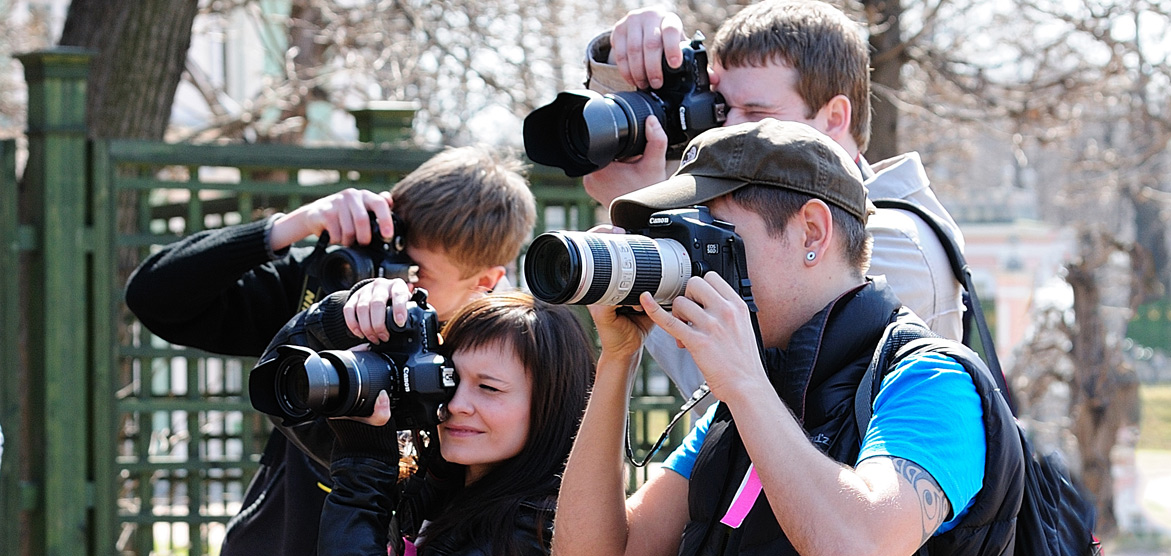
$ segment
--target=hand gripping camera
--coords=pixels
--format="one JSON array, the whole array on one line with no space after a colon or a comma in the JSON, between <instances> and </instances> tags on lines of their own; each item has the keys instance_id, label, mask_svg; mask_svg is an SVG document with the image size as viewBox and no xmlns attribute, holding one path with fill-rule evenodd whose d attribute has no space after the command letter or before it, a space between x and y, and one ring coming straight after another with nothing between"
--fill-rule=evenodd
<instances>
[{"instance_id":1,"label":"hand gripping camera","mask_svg":"<svg viewBox=\"0 0 1171 556\"><path fill-rule=\"evenodd\" d=\"M755 313L748 275L743 243L731 224L713 219L705 206L696 206L691 208L662 211L650 215L646 228L629 235L601 233L558 231L541 234L533 240L526 254L524 268L526 282L534 297L549 303L565 304L636 305L641 292L650 292L661 306L670 306L674 298L684 294L687 279L714 271L735 288Z\"/></svg>"},{"instance_id":2,"label":"hand gripping camera","mask_svg":"<svg viewBox=\"0 0 1171 556\"><path fill-rule=\"evenodd\" d=\"M524 269L526 282L534 297L550 303L634 306L642 292L650 292L660 305L669 308L677 296L684 295L687 279L714 271L736 290L749 308L758 350L763 353L756 306L751 292L743 241L735 232L733 224L713 219L707 207L695 206L690 208L661 211L650 215L645 228L628 235L584 232L558 231L541 234L532 241L525 257ZM653 447L640 462L636 460L627 437L627 457L637 467L644 467L683 415L711 392L704 383L671 420ZM626 306L617 311L630 311Z\"/></svg>"},{"instance_id":3,"label":"hand gripping camera","mask_svg":"<svg viewBox=\"0 0 1171 556\"><path fill-rule=\"evenodd\" d=\"M523 135L526 154L535 162L563 169L568 177L582 176L605 166L614 160L642 154L646 146L645 119L654 114L667 133L670 156L703 131L721 126L727 117L723 96L710 90L707 54L701 33L697 32L694 38L682 45L683 61L679 68L671 68L663 61L664 82L661 88L601 95L591 90L574 90L561 92L552 103L535 110L524 119Z\"/></svg>"},{"instance_id":4,"label":"hand gripping camera","mask_svg":"<svg viewBox=\"0 0 1171 556\"><path fill-rule=\"evenodd\" d=\"M400 278L409 283L417 282L418 267L405 253L406 224L393 214L394 236L388 241L384 241L374 214L368 212L371 225L372 241L367 245L343 246L330 245L328 232L322 232L313 252L306 261L308 277L316 284L306 283L301 299L301 308L305 309L325 295L338 291L349 290L360 281L374 277Z\"/></svg>"},{"instance_id":5,"label":"hand gripping camera","mask_svg":"<svg viewBox=\"0 0 1171 556\"><path fill-rule=\"evenodd\" d=\"M343 349L319 351L296 345L280 345L275 348L276 355L264 361L250 373L249 391L254 408L284 420L286 425L302 422L317 416L371 416L379 392L385 390L389 396L395 423L399 430L421 430L438 424L439 407L453 396L457 385L457 375L444 357L436 352L439 342L437 314L426 302L426 290L416 289L408 306L406 323L403 327L396 326L388 309L387 326L391 333L390 340L373 346L367 351L350 351ZM323 326L322 304L314 304L305 316L306 332L332 347L343 348L358 345L362 340L351 335L345 327Z\"/></svg>"}]
</instances>

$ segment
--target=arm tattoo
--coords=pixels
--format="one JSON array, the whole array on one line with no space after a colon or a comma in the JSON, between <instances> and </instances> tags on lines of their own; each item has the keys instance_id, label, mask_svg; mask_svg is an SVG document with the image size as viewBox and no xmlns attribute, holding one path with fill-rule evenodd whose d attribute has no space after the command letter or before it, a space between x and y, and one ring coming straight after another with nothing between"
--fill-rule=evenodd
<instances>
[{"instance_id":1,"label":"arm tattoo","mask_svg":"<svg viewBox=\"0 0 1171 556\"><path fill-rule=\"evenodd\" d=\"M892 459L894 468L899 475L910 484L916 493L920 505L922 524L922 538L921 545L931 538L950 512L950 504L936 480L920 466L908 460L896 457Z\"/></svg>"}]
</instances>

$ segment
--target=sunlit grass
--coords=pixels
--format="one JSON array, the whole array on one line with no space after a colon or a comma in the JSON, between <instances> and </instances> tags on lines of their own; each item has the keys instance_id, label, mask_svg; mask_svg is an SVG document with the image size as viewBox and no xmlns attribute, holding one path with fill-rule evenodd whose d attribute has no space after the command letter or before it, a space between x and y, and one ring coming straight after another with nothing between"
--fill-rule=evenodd
<instances>
[{"instance_id":1,"label":"sunlit grass","mask_svg":"<svg viewBox=\"0 0 1171 556\"><path fill-rule=\"evenodd\" d=\"M1171 383L1160 385L1145 385L1140 388L1140 396L1142 403L1142 413L1139 438L1137 448L1141 450L1171 450Z\"/></svg>"}]
</instances>

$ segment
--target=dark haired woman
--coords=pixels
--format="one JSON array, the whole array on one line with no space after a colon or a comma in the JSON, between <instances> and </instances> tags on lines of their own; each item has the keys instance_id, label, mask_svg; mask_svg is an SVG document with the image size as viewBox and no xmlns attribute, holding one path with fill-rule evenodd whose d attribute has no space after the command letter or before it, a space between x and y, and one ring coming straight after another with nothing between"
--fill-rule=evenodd
<instances>
[{"instance_id":1,"label":"dark haired woman","mask_svg":"<svg viewBox=\"0 0 1171 556\"><path fill-rule=\"evenodd\" d=\"M561 473L585 405L594 370L591 341L573 313L565 307L546 304L520 292L489 295L467 305L445 325L443 351L455 368L460 382L438 429L441 473L398 482L398 448L393 427L373 426L390 418L389 401L381 395L373 417L361 420L330 419L336 438L330 467L334 484L322 516L319 549L320 555L386 554L390 542L391 554L448 555L533 555L549 553L553 515Z\"/></svg>"}]
</instances>

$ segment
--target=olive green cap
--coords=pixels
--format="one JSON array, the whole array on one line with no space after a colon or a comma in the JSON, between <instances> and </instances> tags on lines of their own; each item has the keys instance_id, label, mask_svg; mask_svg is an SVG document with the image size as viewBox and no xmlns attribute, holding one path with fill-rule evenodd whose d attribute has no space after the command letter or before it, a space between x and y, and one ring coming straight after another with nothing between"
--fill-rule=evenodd
<instances>
[{"instance_id":1,"label":"olive green cap","mask_svg":"<svg viewBox=\"0 0 1171 556\"><path fill-rule=\"evenodd\" d=\"M803 123L766 119L761 121L711 129L694 138L687 146L678 170L667 180L618 197L610 206L611 221L618 226L629 229L644 228L650 215L657 211L687 207L703 203L750 184L778 187L809 195L841 208L865 223L869 211L866 191L857 165L843 148L827 136Z\"/></svg>"}]
</instances>

